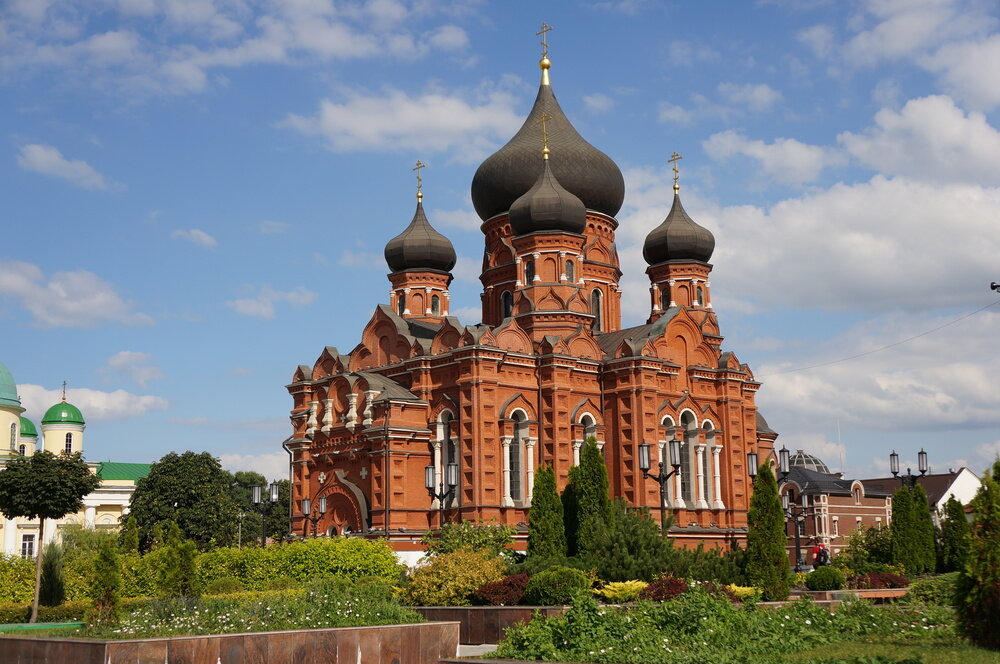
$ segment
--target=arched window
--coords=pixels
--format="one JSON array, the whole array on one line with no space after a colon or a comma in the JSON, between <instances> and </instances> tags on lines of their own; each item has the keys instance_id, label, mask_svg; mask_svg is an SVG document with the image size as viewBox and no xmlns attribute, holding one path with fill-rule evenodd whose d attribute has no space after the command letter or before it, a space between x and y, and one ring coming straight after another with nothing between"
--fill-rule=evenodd
<instances>
[{"instance_id":1,"label":"arched window","mask_svg":"<svg viewBox=\"0 0 1000 664\"><path fill-rule=\"evenodd\" d=\"M713 496L713 491L712 482L714 478L714 455L712 451L716 444L715 427L711 422L707 421L702 424L706 432L706 444L704 464L705 464L703 479L703 495L705 500L712 504Z\"/></svg>"},{"instance_id":2,"label":"arched window","mask_svg":"<svg viewBox=\"0 0 1000 664\"><path fill-rule=\"evenodd\" d=\"M853 490L853 495L855 504L860 505L862 501L862 492L860 487L855 487Z\"/></svg>"},{"instance_id":3,"label":"arched window","mask_svg":"<svg viewBox=\"0 0 1000 664\"><path fill-rule=\"evenodd\" d=\"M575 283L575 263L571 260L567 260L565 268L565 272L566 278L569 283Z\"/></svg>"},{"instance_id":4,"label":"arched window","mask_svg":"<svg viewBox=\"0 0 1000 664\"><path fill-rule=\"evenodd\" d=\"M25 444L21 444L19 447L19 452L21 456L25 456L26 454L26 449L27 449Z\"/></svg>"},{"instance_id":5,"label":"arched window","mask_svg":"<svg viewBox=\"0 0 1000 664\"><path fill-rule=\"evenodd\" d=\"M16 450L17 432L17 427L15 422L10 425L10 443L9 450Z\"/></svg>"},{"instance_id":6,"label":"arched window","mask_svg":"<svg viewBox=\"0 0 1000 664\"><path fill-rule=\"evenodd\" d=\"M73 433L67 433L65 439L65 443L64 452L67 454L71 454L73 451Z\"/></svg>"},{"instance_id":7,"label":"arched window","mask_svg":"<svg viewBox=\"0 0 1000 664\"><path fill-rule=\"evenodd\" d=\"M599 332L603 331L603 315L602 306L603 294L599 289L595 289L591 295L591 312L594 318L593 330Z\"/></svg>"},{"instance_id":8,"label":"arched window","mask_svg":"<svg viewBox=\"0 0 1000 664\"><path fill-rule=\"evenodd\" d=\"M685 430L684 436L681 447L681 466L682 470L681 481L682 499L690 506L694 506L694 480L696 476L696 469L693 448L697 441L696 422L695 418L690 411L686 411L680 417L681 425Z\"/></svg>"},{"instance_id":9,"label":"arched window","mask_svg":"<svg viewBox=\"0 0 1000 664\"><path fill-rule=\"evenodd\" d=\"M401 292L397 294L397 311L398 315L402 316L406 308L405 294Z\"/></svg>"},{"instance_id":10,"label":"arched window","mask_svg":"<svg viewBox=\"0 0 1000 664\"><path fill-rule=\"evenodd\" d=\"M527 436L527 418L523 411L518 410L511 415L514 422L514 436L509 448L510 494L512 500L519 501L523 499L522 486L522 451L524 444L524 440Z\"/></svg>"},{"instance_id":11,"label":"arched window","mask_svg":"<svg viewBox=\"0 0 1000 664\"><path fill-rule=\"evenodd\" d=\"M513 305L513 294L509 291L504 291L501 295L501 319L510 317L512 315Z\"/></svg>"},{"instance_id":12,"label":"arched window","mask_svg":"<svg viewBox=\"0 0 1000 664\"><path fill-rule=\"evenodd\" d=\"M440 313L440 300L439 296L435 294L436 295L432 295L431 302L431 310L432 314L437 315Z\"/></svg>"},{"instance_id":13,"label":"arched window","mask_svg":"<svg viewBox=\"0 0 1000 664\"><path fill-rule=\"evenodd\" d=\"M595 419L589 414L584 414L580 423L584 426L584 431L583 433L585 442L592 438L596 441L596 435L597 429Z\"/></svg>"},{"instance_id":14,"label":"arched window","mask_svg":"<svg viewBox=\"0 0 1000 664\"><path fill-rule=\"evenodd\" d=\"M525 278L526 285L530 285L534 281L535 275L535 266L533 260L528 260L524 262Z\"/></svg>"},{"instance_id":15,"label":"arched window","mask_svg":"<svg viewBox=\"0 0 1000 664\"><path fill-rule=\"evenodd\" d=\"M695 304L700 306L704 306L704 297L703 290L700 286L696 290L696 294L697 300Z\"/></svg>"},{"instance_id":16,"label":"arched window","mask_svg":"<svg viewBox=\"0 0 1000 664\"><path fill-rule=\"evenodd\" d=\"M455 441L453 437L452 427L453 418L450 412L446 411L442 415L442 432L444 456L443 462L445 466L452 463L458 464L459 461Z\"/></svg>"},{"instance_id":17,"label":"arched window","mask_svg":"<svg viewBox=\"0 0 1000 664\"><path fill-rule=\"evenodd\" d=\"M662 287L660 292L661 300L661 308L665 310L669 308L671 300L670 291L669 285Z\"/></svg>"}]
</instances>

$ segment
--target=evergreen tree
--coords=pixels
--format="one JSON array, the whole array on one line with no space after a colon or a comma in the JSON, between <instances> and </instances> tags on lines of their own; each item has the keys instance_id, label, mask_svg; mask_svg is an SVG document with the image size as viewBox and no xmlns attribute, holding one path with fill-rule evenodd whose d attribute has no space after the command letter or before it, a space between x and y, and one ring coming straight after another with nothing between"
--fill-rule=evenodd
<instances>
[{"instance_id":1,"label":"evergreen tree","mask_svg":"<svg viewBox=\"0 0 1000 664\"><path fill-rule=\"evenodd\" d=\"M119 536L121 552L127 554L138 553L139 549L139 540L138 525L135 517L130 515L126 520Z\"/></svg>"},{"instance_id":2,"label":"evergreen tree","mask_svg":"<svg viewBox=\"0 0 1000 664\"><path fill-rule=\"evenodd\" d=\"M908 574L919 574L922 564L922 555L918 548L917 525L912 491L907 486L902 486L894 493L892 507L892 520L890 528L892 537L892 551L893 563L902 565Z\"/></svg>"},{"instance_id":3,"label":"evergreen tree","mask_svg":"<svg viewBox=\"0 0 1000 664\"><path fill-rule=\"evenodd\" d=\"M936 569L935 530L926 491L917 483L912 492L912 507L914 519L914 529L916 549L919 555L919 573L927 573L932 572Z\"/></svg>"},{"instance_id":4,"label":"evergreen tree","mask_svg":"<svg viewBox=\"0 0 1000 664\"><path fill-rule=\"evenodd\" d=\"M614 526L614 515L609 493L609 483L604 459L593 438L589 438L582 447L580 464L570 469L570 478L574 488L577 505L577 555L589 557L598 557L606 553L610 542L610 536Z\"/></svg>"},{"instance_id":5,"label":"evergreen tree","mask_svg":"<svg viewBox=\"0 0 1000 664\"><path fill-rule=\"evenodd\" d=\"M579 527L579 507L576 492L576 488L573 482L573 473L571 468L570 476L570 481L565 488L561 496L561 502L563 509L563 515L565 531L565 538L567 546L567 555L574 558L578 552L577 547Z\"/></svg>"},{"instance_id":6,"label":"evergreen tree","mask_svg":"<svg viewBox=\"0 0 1000 664\"><path fill-rule=\"evenodd\" d=\"M549 466L543 466L536 472L529 516L529 527L527 549L528 556L544 558L561 558L566 556L567 550L565 527L563 516L563 506L557 491L554 470Z\"/></svg>"},{"instance_id":7,"label":"evergreen tree","mask_svg":"<svg viewBox=\"0 0 1000 664\"><path fill-rule=\"evenodd\" d=\"M942 572L952 572L962 570L967 560L969 552L969 526L963 505L953 496L946 502L944 516L941 522L938 569Z\"/></svg>"},{"instance_id":8,"label":"evergreen tree","mask_svg":"<svg viewBox=\"0 0 1000 664\"><path fill-rule=\"evenodd\" d=\"M119 616L120 604L121 570L117 549L114 542L111 538L107 538L101 542L94 564L94 574L93 583L90 589L90 596L93 601L89 622L96 624L105 624L117 622Z\"/></svg>"},{"instance_id":9,"label":"evergreen tree","mask_svg":"<svg viewBox=\"0 0 1000 664\"><path fill-rule=\"evenodd\" d=\"M982 484L971 504L974 516L970 529L968 561L960 573L956 588L956 611L960 630L972 641L982 647L1000 650L1000 459L996 460L991 471L987 470L982 480Z\"/></svg>"},{"instance_id":10,"label":"evergreen tree","mask_svg":"<svg viewBox=\"0 0 1000 664\"><path fill-rule=\"evenodd\" d=\"M755 479L748 517L748 528L746 558L746 575L751 584L761 589L764 601L781 601L788 597L790 567L785 547L787 538L784 517L775 476L766 464L761 466Z\"/></svg>"},{"instance_id":11,"label":"evergreen tree","mask_svg":"<svg viewBox=\"0 0 1000 664\"><path fill-rule=\"evenodd\" d=\"M176 598L188 598L196 596L196 571L195 560L197 553L197 548L194 542L182 539L179 527L175 522L170 522L164 544L153 553L155 560L154 565L157 589L162 596Z\"/></svg>"},{"instance_id":12,"label":"evergreen tree","mask_svg":"<svg viewBox=\"0 0 1000 664\"><path fill-rule=\"evenodd\" d=\"M631 509L623 498L614 500L615 527L610 534L610 544L606 553L598 561L598 576L605 581L652 580L666 568L671 551L670 543L662 537L657 524L650 516L647 508Z\"/></svg>"},{"instance_id":13,"label":"evergreen tree","mask_svg":"<svg viewBox=\"0 0 1000 664\"><path fill-rule=\"evenodd\" d=\"M51 542L44 547L42 566L41 585L39 595L39 603L44 606L57 606L65 602L65 583L63 571L64 556L62 546L55 542Z\"/></svg>"}]
</instances>

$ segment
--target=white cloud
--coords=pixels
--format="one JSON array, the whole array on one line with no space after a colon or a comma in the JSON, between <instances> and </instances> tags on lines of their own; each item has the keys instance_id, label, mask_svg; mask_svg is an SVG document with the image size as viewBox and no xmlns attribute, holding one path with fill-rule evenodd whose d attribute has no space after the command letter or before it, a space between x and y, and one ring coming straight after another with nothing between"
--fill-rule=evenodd
<instances>
[{"instance_id":1,"label":"white cloud","mask_svg":"<svg viewBox=\"0 0 1000 664\"><path fill-rule=\"evenodd\" d=\"M476 325L481 321L482 315L482 311L481 307L461 307L456 309L452 309L450 312L451 315L458 318L464 325Z\"/></svg>"},{"instance_id":2,"label":"white cloud","mask_svg":"<svg viewBox=\"0 0 1000 664\"><path fill-rule=\"evenodd\" d=\"M694 119L694 112L678 105L667 102L663 102L659 105L658 112L658 118L661 122L681 124L688 124Z\"/></svg>"},{"instance_id":3,"label":"white cloud","mask_svg":"<svg viewBox=\"0 0 1000 664\"><path fill-rule=\"evenodd\" d=\"M1000 32L980 41L959 42L945 45L935 53L921 60L921 64L930 71L937 73L946 89L976 108L984 110L991 110L1000 106L1000 78L996 74L995 64L1000 61Z\"/></svg>"},{"instance_id":4,"label":"white cloud","mask_svg":"<svg viewBox=\"0 0 1000 664\"><path fill-rule=\"evenodd\" d=\"M791 138L779 138L769 144L759 140L751 140L734 130L728 130L714 134L701 144L703 148L709 156L718 161L723 161L738 155L749 157L758 161L764 172L779 182L790 184L802 184L816 180L826 167L843 163L843 156L831 149L819 146L805 144Z\"/></svg>"},{"instance_id":5,"label":"white cloud","mask_svg":"<svg viewBox=\"0 0 1000 664\"><path fill-rule=\"evenodd\" d=\"M176 229L171 232L171 237L183 240L208 249L214 249L218 243L215 238L206 232L199 229L190 229L188 230Z\"/></svg>"},{"instance_id":6,"label":"white cloud","mask_svg":"<svg viewBox=\"0 0 1000 664\"><path fill-rule=\"evenodd\" d=\"M402 91L390 89L381 94L371 95L351 91L342 102L324 99L315 115L307 116L291 114L281 124L309 136L319 136L326 140L329 148L337 153L367 150L438 152L462 149L456 157L462 161L476 161L499 141L511 135L524 119L514 112L514 99L506 93L492 92L482 99L470 99L468 95L430 92L416 97Z\"/></svg>"},{"instance_id":7,"label":"white cloud","mask_svg":"<svg viewBox=\"0 0 1000 664\"><path fill-rule=\"evenodd\" d=\"M105 178L91 166L84 161L66 159L59 150L52 146L37 144L29 144L21 147L17 160L19 167L24 170L43 174L63 179L81 188L92 190L107 190L109 186Z\"/></svg>"},{"instance_id":8,"label":"white cloud","mask_svg":"<svg viewBox=\"0 0 1000 664\"><path fill-rule=\"evenodd\" d=\"M289 473L289 455L282 451L277 452L254 454L223 454L219 456L222 467L232 472L247 471L257 472L263 475L270 481L288 479Z\"/></svg>"},{"instance_id":9,"label":"white cloud","mask_svg":"<svg viewBox=\"0 0 1000 664\"><path fill-rule=\"evenodd\" d=\"M796 35L796 38L811 49L819 58L826 58L830 56L834 50L835 40L835 35L832 27L827 25L819 24L799 31Z\"/></svg>"},{"instance_id":10,"label":"white cloud","mask_svg":"<svg viewBox=\"0 0 1000 664\"><path fill-rule=\"evenodd\" d=\"M782 94L778 91L766 84L750 84L720 83L717 88L720 97L727 103L732 105L743 106L754 112L761 112L769 110L783 99Z\"/></svg>"},{"instance_id":11,"label":"white cloud","mask_svg":"<svg viewBox=\"0 0 1000 664\"><path fill-rule=\"evenodd\" d=\"M995 459L1000 458L1000 439L991 443L985 443L977 446L974 451L980 462L982 467L978 467L970 468L973 472L980 473L982 469L994 463Z\"/></svg>"},{"instance_id":12,"label":"white cloud","mask_svg":"<svg viewBox=\"0 0 1000 664\"><path fill-rule=\"evenodd\" d=\"M140 388L144 388L149 381L163 378L164 374L160 368L151 364L152 356L146 353L135 351L121 351L108 358L106 366L102 370L102 372L123 375L137 384Z\"/></svg>"},{"instance_id":13,"label":"white cloud","mask_svg":"<svg viewBox=\"0 0 1000 664\"><path fill-rule=\"evenodd\" d=\"M85 328L108 322L117 322L132 325L150 325L153 321L149 315L132 312L130 305L116 292L113 286L92 273L84 270L54 273L48 277L36 265L18 261L0 261L0 295L17 299L22 307L32 315L36 322L45 327L70 327Z\"/></svg>"},{"instance_id":14,"label":"white cloud","mask_svg":"<svg viewBox=\"0 0 1000 664\"><path fill-rule=\"evenodd\" d=\"M118 420L138 417L150 412L169 409L170 403L160 396L138 395L119 389L111 392L107 392L85 388L69 388L67 392L67 401L78 407L88 422ZM41 386L30 384L19 384L18 389L23 405L27 410L26 416L37 421L49 407L61 400L61 390L48 390Z\"/></svg>"},{"instance_id":15,"label":"white cloud","mask_svg":"<svg viewBox=\"0 0 1000 664\"><path fill-rule=\"evenodd\" d=\"M455 267L453 268L452 273L459 282L472 283L477 283L482 271L482 259L478 260L464 256L458 256Z\"/></svg>"},{"instance_id":16,"label":"white cloud","mask_svg":"<svg viewBox=\"0 0 1000 664\"><path fill-rule=\"evenodd\" d=\"M681 41L672 41L669 46L667 60L670 64L680 66L691 66L701 62L717 61L720 57L718 52L704 45L696 46L689 42Z\"/></svg>"},{"instance_id":17,"label":"white cloud","mask_svg":"<svg viewBox=\"0 0 1000 664\"><path fill-rule=\"evenodd\" d=\"M615 105L615 101L610 97L602 93L597 93L589 95L585 95L583 99L585 107L589 112L600 114L605 113L613 109Z\"/></svg>"},{"instance_id":18,"label":"white cloud","mask_svg":"<svg viewBox=\"0 0 1000 664\"><path fill-rule=\"evenodd\" d=\"M290 291L279 291L265 285L260 288L258 294L252 298L244 298L226 302L226 306L241 314L266 319L274 318L276 304L283 302L295 307L301 307L312 303L316 298L316 293L300 286Z\"/></svg>"},{"instance_id":19,"label":"white cloud","mask_svg":"<svg viewBox=\"0 0 1000 664\"><path fill-rule=\"evenodd\" d=\"M376 268L381 269L385 269L385 260L383 255L358 251L343 250L338 257L338 265L349 267Z\"/></svg>"},{"instance_id":20,"label":"white cloud","mask_svg":"<svg viewBox=\"0 0 1000 664\"><path fill-rule=\"evenodd\" d=\"M429 33L426 38L426 43L435 48L447 51L462 50L468 47L469 43L469 38L465 31L460 27L453 25L445 25L437 28Z\"/></svg>"},{"instance_id":21,"label":"white cloud","mask_svg":"<svg viewBox=\"0 0 1000 664\"><path fill-rule=\"evenodd\" d=\"M291 226L290 224L283 222L268 220L264 220L258 223L259 232L263 234L281 234L287 232Z\"/></svg>"},{"instance_id":22,"label":"white cloud","mask_svg":"<svg viewBox=\"0 0 1000 664\"><path fill-rule=\"evenodd\" d=\"M859 134L847 132L838 135L838 142L853 156L872 169L888 175L904 175L932 182L959 182L978 183L988 186L1000 182L1000 133L990 125L982 113L974 112L964 114L948 96L932 96L911 100L899 111L884 109L876 113L874 126Z\"/></svg>"},{"instance_id":23,"label":"white cloud","mask_svg":"<svg viewBox=\"0 0 1000 664\"><path fill-rule=\"evenodd\" d=\"M479 231L482 221L474 211L470 207L452 210L435 209L428 212L429 218L433 224L454 227L472 231Z\"/></svg>"}]
</instances>

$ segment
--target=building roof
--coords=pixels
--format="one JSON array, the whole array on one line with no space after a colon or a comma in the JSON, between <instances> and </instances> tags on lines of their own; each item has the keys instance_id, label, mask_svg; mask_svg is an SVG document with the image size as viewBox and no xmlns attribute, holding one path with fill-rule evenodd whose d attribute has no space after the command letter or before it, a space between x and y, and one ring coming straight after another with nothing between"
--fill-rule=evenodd
<instances>
[{"instance_id":1,"label":"building roof","mask_svg":"<svg viewBox=\"0 0 1000 664\"><path fill-rule=\"evenodd\" d=\"M799 466L790 466L788 475L783 482L793 482L798 485L802 493L809 495L814 494L822 494L848 496L852 495L852 486L855 480L841 478L839 475L819 472ZM886 491L875 485L870 485L868 480L863 480L865 497L883 498L891 495L892 491Z\"/></svg>"},{"instance_id":2,"label":"building roof","mask_svg":"<svg viewBox=\"0 0 1000 664\"><path fill-rule=\"evenodd\" d=\"M20 418L20 437L38 438L38 434L35 426L30 420L22 416Z\"/></svg>"},{"instance_id":3,"label":"building roof","mask_svg":"<svg viewBox=\"0 0 1000 664\"><path fill-rule=\"evenodd\" d=\"M0 406L11 406L20 407L21 404L18 395L16 383L9 369L0 361Z\"/></svg>"},{"instance_id":4,"label":"building roof","mask_svg":"<svg viewBox=\"0 0 1000 664\"><path fill-rule=\"evenodd\" d=\"M152 464L113 462L108 461L99 463L97 470L97 475L103 479L108 480L130 480L137 481L148 475Z\"/></svg>"},{"instance_id":5,"label":"building roof","mask_svg":"<svg viewBox=\"0 0 1000 664\"><path fill-rule=\"evenodd\" d=\"M672 206L664 221L647 235L643 248L643 257L650 266L672 260L679 261L691 260L705 262L710 260L715 248L715 238L710 231L693 221L684 209L675 187L675 193Z\"/></svg>"},{"instance_id":6,"label":"building roof","mask_svg":"<svg viewBox=\"0 0 1000 664\"><path fill-rule=\"evenodd\" d=\"M774 430L770 428L766 420L759 410L756 413L756 430L758 433L769 434L778 434Z\"/></svg>"},{"instance_id":7,"label":"building roof","mask_svg":"<svg viewBox=\"0 0 1000 664\"><path fill-rule=\"evenodd\" d=\"M918 481L925 491L931 504L936 505L945 497L955 481L965 468L953 472L922 475ZM876 487L891 494L895 492L901 485L900 479L893 477L884 477L863 480L866 487L871 486Z\"/></svg>"},{"instance_id":8,"label":"building roof","mask_svg":"<svg viewBox=\"0 0 1000 664\"><path fill-rule=\"evenodd\" d=\"M47 410L41 421L42 425L51 424L85 424L84 418L81 412L76 406L64 401L54 405Z\"/></svg>"},{"instance_id":9,"label":"building roof","mask_svg":"<svg viewBox=\"0 0 1000 664\"><path fill-rule=\"evenodd\" d=\"M628 340L635 343L642 342L650 338L662 335L666 329L667 323L671 320L681 311L681 307L675 307L666 310L661 317L654 322L597 335L595 339L606 355L612 355L623 341Z\"/></svg>"},{"instance_id":10,"label":"building roof","mask_svg":"<svg viewBox=\"0 0 1000 664\"><path fill-rule=\"evenodd\" d=\"M550 165L551 159L545 158L542 172L531 188L511 205L509 216L511 228L517 236L539 231L555 231L582 234L586 226L586 210L581 200L562 186L552 172Z\"/></svg>"},{"instance_id":11,"label":"building roof","mask_svg":"<svg viewBox=\"0 0 1000 664\"><path fill-rule=\"evenodd\" d=\"M531 188L543 170L543 163L539 156L542 145L542 134L539 123L543 113L547 115L546 122L547 142L555 159L550 166L553 173L564 188L581 199L586 208L613 216L619 211L623 203L625 187L622 173L612 159L586 141L565 116L548 82L547 59L542 64L544 75L535 102L525 122L510 141L480 164L473 179L471 193L475 210L483 220L509 210L514 201Z\"/></svg>"},{"instance_id":12,"label":"building roof","mask_svg":"<svg viewBox=\"0 0 1000 664\"><path fill-rule=\"evenodd\" d=\"M831 474L829 468L822 460L815 456L807 453L800 449L790 456L789 461L789 465L795 467L800 467L815 471L819 473L827 474Z\"/></svg>"},{"instance_id":13,"label":"building roof","mask_svg":"<svg viewBox=\"0 0 1000 664\"><path fill-rule=\"evenodd\" d=\"M393 272L408 270L432 270L448 272L455 266L457 258L453 245L448 239L433 228L426 217L421 201L418 200L416 210L410 223L402 232L387 243L384 250L385 261Z\"/></svg>"}]
</instances>

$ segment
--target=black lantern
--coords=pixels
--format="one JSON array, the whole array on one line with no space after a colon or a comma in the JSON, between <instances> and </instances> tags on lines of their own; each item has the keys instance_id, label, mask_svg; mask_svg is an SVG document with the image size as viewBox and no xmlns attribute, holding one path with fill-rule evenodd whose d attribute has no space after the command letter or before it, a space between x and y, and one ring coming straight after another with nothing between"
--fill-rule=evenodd
<instances>
[{"instance_id":1,"label":"black lantern","mask_svg":"<svg viewBox=\"0 0 1000 664\"><path fill-rule=\"evenodd\" d=\"M667 449L669 456L669 463L673 470L667 472L661 455L658 473L654 475L649 472L651 467L650 450L650 445L645 442L638 444L639 468L645 478L652 479L658 483L660 490L661 514L661 530L664 537L666 537L668 520L667 511L667 493L666 488L668 479L678 473L681 465L680 458L680 447L681 443L678 439L674 438L667 443Z\"/></svg>"},{"instance_id":2,"label":"black lantern","mask_svg":"<svg viewBox=\"0 0 1000 664\"><path fill-rule=\"evenodd\" d=\"M779 471L783 479L790 473L790 455L788 450L783 446L779 453Z\"/></svg>"},{"instance_id":3,"label":"black lantern","mask_svg":"<svg viewBox=\"0 0 1000 664\"><path fill-rule=\"evenodd\" d=\"M898 476L899 472L899 455L893 450L890 455L890 472L894 477Z\"/></svg>"},{"instance_id":4,"label":"black lantern","mask_svg":"<svg viewBox=\"0 0 1000 664\"><path fill-rule=\"evenodd\" d=\"M929 468L928 463L928 456L926 452L922 447L918 455L918 469L921 475L927 474Z\"/></svg>"},{"instance_id":5,"label":"black lantern","mask_svg":"<svg viewBox=\"0 0 1000 664\"><path fill-rule=\"evenodd\" d=\"M749 452L747 455L747 471L749 476L752 480L756 478L759 469L758 460L758 454L755 452Z\"/></svg>"}]
</instances>

